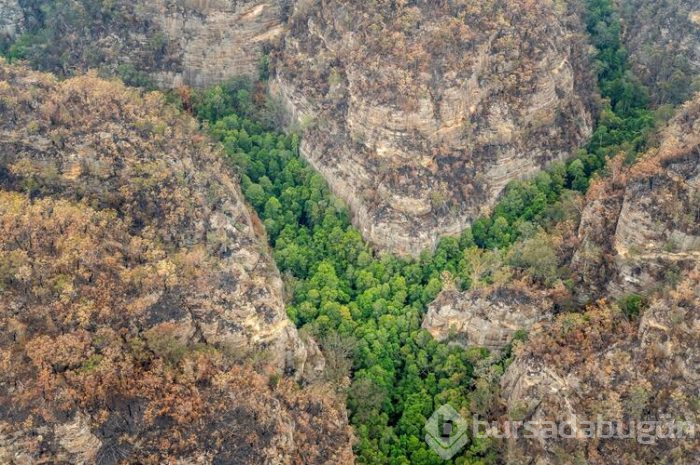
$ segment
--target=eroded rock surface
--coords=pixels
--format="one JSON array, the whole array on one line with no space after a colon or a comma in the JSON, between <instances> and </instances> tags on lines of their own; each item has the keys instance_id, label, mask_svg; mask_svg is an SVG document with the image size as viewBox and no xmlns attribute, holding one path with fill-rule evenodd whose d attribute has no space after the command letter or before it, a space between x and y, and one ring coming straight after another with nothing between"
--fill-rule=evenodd
<instances>
[{"instance_id":1,"label":"eroded rock surface","mask_svg":"<svg viewBox=\"0 0 700 465\"><path fill-rule=\"evenodd\" d=\"M137 297L127 295L115 302L141 315L149 325L179 321L178 337L184 341L197 335L208 343L242 351L256 347L269 347L280 367L293 367L292 360L284 360L287 355L304 349L284 311L281 281L260 237L256 236L252 218L232 177L224 167L222 157L197 130L197 123L169 108L158 93L141 95L120 85L103 81L91 76L77 78L60 84L48 76L4 65L0 75L3 103L3 124L0 128L0 166L4 174L0 184L5 189L81 202L99 211L112 211L121 220L128 236L119 243L148 242L141 248L123 250L126 274L132 259L145 268L132 285L142 285L147 291ZM187 271L192 272L192 281L182 274ZM105 245L90 242L98 250Z\"/></svg>"},{"instance_id":2,"label":"eroded rock surface","mask_svg":"<svg viewBox=\"0 0 700 465\"><path fill-rule=\"evenodd\" d=\"M660 148L649 151L629 170L612 169L618 173L595 184L588 195L588 201L579 232L581 246L574 260L574 267L582 278L581 287L587 290L593 298L609 293L616 296L632 293L643 294L652 291L655 286L673 279L673 274L682 274L700 260L700 95L684 106L664 131Z\"/></svg>"},{"instance_id":3,"label":"eroded rock surface","mask_svg":"<svg viewBox=\"0 0 700 465\"><path fill-rule=\"evenodd\" d=\"M24 25L24 14L18 0L0 0L0 45L4 43L8 44L14 40L23 29Z\"/></svg>"},{"instance_id":4,"label":"eroded rock surface","mask_svg":"<svg viewBox=\"0 0 700 465\"><path fill-rule=\"evenodd\" d=\"M162 94L145 94L89 75L60 82L51 76L0 63L0 393L0 463L168 463L351 463L351 437L342 401L320 384L302 388L291 378L306 382L317 379L324 365L314 341L303 341L285 314L280 277L266 249L266 243L221 155L199 131L197 122L165 104Z\"/></svg>"},{"instance_id":5,"label":"eroded rock surface","mask_svg":"<svg viewBox=\"0 0 700 465\"><path fill-rule=\"evenodd\" d=\"M658 103L680 103L691 97L694 91L700 90L700 5L694 0L631 0L618 2L623 21L622 36L636 74L652 89L652 99Z\"/></svg>"},{"instance_id":6,"label":"eroded rock surface","mask_svg":"<svg viewBox=\"0 0 700 465\"><path fill-rule=\"evenodd\" d=\"M513 285L482 288L461 293L455 289L447 289L442 291L430 306L423 322L423 328L429 331L437 340L456 343L466 346L478 346L498 350L510 343L516 331L529 331L535 324L552 318L554 305L545 293Z\"/></svg>"},{"instance_id":7,"label":"eroded rock surface","mask_svg":"<svg viewBox=\"0 0 700 465\"><path fill-rule=\"evenodd\" d=\"M634 439L604 438L584 439L586 425L583 421L613 421L626 433L632 422L652 421L662 425L662 436L673 422L680 428L683 421L696 425L700 412L692 399L697 399L700 376L700 347L697 332L700 321L697 304L700 300L700 269L695 268L675 288L656 298L636 325L624 317L615 306L600 305L581 315L571 314L562 316L552 325L533 337L517 356L502 380L503 395L509 416L514 421L529 421L543 429L542 421L571 422L565 432L581 439L554 438L530 439L522 437L509 440L507 451L508 464L556 464L587 463L592 465L613 463L646 464L665 456L671 463L696 463L700 458L697 440L678 432L676 437L654 437L657 432L640 436L643 446Z\"/></svg>"},{"instance_id":8,"label":"eroded rock surface","mask_svg":"<svg viewBox=\"0 0 700 465\"><path fill-rule=\"evenodd\" d=\"M620 271L620 279L614 283L612 290L642 292L669 279L668 272L688 270L700 261L700 96L685 106L666 131L660 149L647 154L631 171L615 235L616 262Z\"/></svg>"},{"instance_id":9,"label":"eroded rock surface","mask_svg":"<svg viewBox=\"0 0 700 465\"><path fill-rule=\"evenodd\" d=\"M96 68L105 73L119 76L132 84L143 84L147 79L164 88L172 88L182 84L200 87L216 84L235 76L258 77L265 48L283 34L288 0L150 0L103 2L96 3L90 0L65 0L24 3L20 10L16 1L3 0L0 4L0 33L11 37L24 30L31 34L40 32L41 36L35 36L24 54L35 66L60 74L73 74Z\"/></svg>"},{"instance_id":10,"label":"eroded rock surface","mask_svg":"<svg viewBox=\"0 0 700 465\"><path fill-rule=\"evenodd\" d=\"M63 0L23 5L25 29L38 41L24 49L32 64L64 75L95 68L140 86L152 82L169 89L182 83L204 87L241 74L257 76L264 50L286 38L276 57L272 88L291 111L297 124L307 130L302 149L306 158L325 176L335 193L350 205L356 225L374 245L404 255L415 255L434 246L441 235L457 234L491 206L509 180L528 176L553 161L567 157L591 132L591 103L595 79L590 72L589 51L577 11L557 2L500 1L491 5L423 2L397 5L315 0L183 1L163 0L96 4L82 0ZM17 10L0 4L8 12Z\"/></svg>"},{"instance_id":11,"label":"eroded rock surface","mask_svg":"<svg viewBox=\"0 0 700 465\"><path fill-rule=\"evenodd\" d=\"M580 438L585 426L581 421L596 421L599 414L604 421L617 421L625 434L633 421L652 421L662 425L661 436L641 435L644 447L634 440L615 438L576 440L564 438L510 439L507 462L515 464L619 463L638 464L653 463L662 457L670 463L694 463L700 460L698 441L687 436L668 438L668 426L684 422L697 423L700 412L696 402L700 377L700 248L700 182L700 100L700 95L683 107L662 134L660 148L651 150L629 169L613 160L606 179L595 182L591 189L579 232L581 245L572 263L579 279L576 286L582 301L598 300L583 314L562 314L551 324L543 325L520 350L502 380L503 396L509 418L516 421L541 421L573 422L573 434ZM614 302L630 294L644 295L647 303L639 318L623 312Z\"/></svg>"},{"instance_id":12,"label":"eroded rock surface","mask_svg":"<svg viewBox=\"0 0 700 465\"><path fill-rule=\"evenodd\" d=\"M591 132L590 102L592 94L587 45L576 15L554 2L530 2L450 3L420 2L386 5L335 0L298 2L277 65L273 91L281 97L305 132L302 153L328 180L335 193L349 203L360 231L374 244L396 253L414 255L434 246L440 235L457 233L491 205L510 180L530 175L550 162L568 156Z\"/></svg>"},{"instance_id":13,"label":"eroded rock surface","mask_svg":"<svg viewBox=\"0 0 700 465\"><path fill-rule=\"evenodd\" d=\"M282 37L285 30L283 0L263 0L241 1L222 0L174 2L166 1L147 2L150 13L167 39L170 48L176 51L180 65L174 70L166 70L156 73L155 77L161 86L171 88L181 83L202 87L222 82L234 76L247 75L255 78L259 75L264 46Z\"/></svg>"}]
</instances>

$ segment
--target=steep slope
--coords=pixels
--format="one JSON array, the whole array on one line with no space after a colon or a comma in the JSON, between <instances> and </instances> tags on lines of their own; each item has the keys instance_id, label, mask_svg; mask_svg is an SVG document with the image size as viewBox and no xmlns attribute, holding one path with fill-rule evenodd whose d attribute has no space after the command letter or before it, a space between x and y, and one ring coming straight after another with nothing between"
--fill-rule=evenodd
<instances>
[{"instance_id":1,"label":"steep slope","mask_svg":"<svg viewBox=\"0 0 700 465\"><path fill-rule=\"evenodd\" d=\"M700 269L695 269L674 289L655 299L637 324L631 323L615 307L605 306L592 309L582 315L564 315L546 331L535 336L507 371L502 383L509 413L514 420L572 422L573 435L584 434L582 421L596 421L599 414L603 421L614 421L624 434L641 421L659 422L659 430L645 426L639 443L633 439L607 438L580 440L561 438L541 441L523 438L511 440L508 449L507 463L519 464L532 463L533 458L540 464L565 464L576 463L603 464L615 463L638 464L657 463L662 456L670 463L696 463L700 457L697 440L677 429L677 437L664 437L670 427L682 428L682 422L697 425L700 412L696 401L698 394L698 365L700 350L697 328L700 323L697 306L700 301Z\"/></svg>"},{"instance_id":2,"label":"steep slope","mask_svg":"<svg viewBox=\"0 0 700 465\"><path fill-rule=\"evenodd\" d=\"M21 40L17 50L35 65L46 70L66 75L97 68L110 75L118 75L133 84L150 82L169 88L179 85L208 86L234 76L247 75L257 77L265 46L283 33L286 0L253 0L237 1L221 0L199 1L193 0L179 1L169 0L96 2L85 0L48 1L40 0L28 2L0 2L0 16L5 35L16 35L23 30L29 34ZM14 23L16 27L5 26L3 22ZM22 15L18 14L18 4L22 5Z\"/></svg>"},{"instance_id":3,"label":"steep slope","mask_svg":"<svg viewBox=\"0 0 700 465\"><path fill-rule=\"evenodd\" d=\"M700 95L686 104L665 130L659 147L648 152L629 170L612 167L612 175L592 186L579 231L580 246L572 265L580 277L580 288L590 299L609 293L617 297L627 293L644 293L673 278L673 274L681 274L700 260Z\"/></svg>"},{"instance_id":4,"label":"steep slope","mask_svg":"<svg viewBox=\"0 0 700 465\"><path fill-rule=\"evenodd\" d=\"M474 346L485 347L491 350L499 350L511 342L517 330L528 331L537 323L552 319L554 305L545 292L532 290L525 284L519 286L511 284L504 286L496 286L461 292L451 289L443 290L431 304L421 326L430 332L435 339L459 344L468 347Z\"/></svg>"},{"instance_id":5,"label":"steep slope","mask_svg":"<svg viewBox=\"0 0 700 465\"><path fill-rule=\"evenodd\" d=\"M558 201L551 204L545 214L531 222L520 220L521 236L499 249L469 247L451 252L457 262L448 267L449 276L442 276L446 283L438 296L428 307L421 326L438 340L468 346L485 347L497 351L509 346L515 336L535 329L539 324L552 320L554 315L574 306L572 292L568 285L570 274L567 266L579 247L578 228L580 212L583 207L583 195L567 190ZM529 206L535 203L513 195L513 184L508 193L499 202L497 210L502 210L505 204ZM438 261L444 252L447 239L441 243L436 254ZM459 292L453 281L468 289ZM547 175L540 175L539 180L550 179ZM472 230L464 233L469 238Z\"/></svg>"},{"instance_id":6,"label":"steep slope","mask_svg":"<svg viewBox=\"0 0 700 465\"><path fill-rule=\"evenodd\" d=\"M332 463L351 461L350 435L340 402L320 385L300 390L285 374L312 381L324 364L313 342L304 343L285 314L281 281L235 184L216 150L197 131L197 123L166 105L161 94L144 94L90 75L60 82L49 76L0 63L0 287L3 296L0 306L0 389L7 394L0 397L0 462L161 463L177 459L190 463Z\"/></svg>"},{"instance_id":7,"label":"steep slope","mask_svg":"<svg viewBox=\"0 0 700 465\"><path fill-rule=\"evenodd\" d=\"M491 205L509 180L530 175L551 161L564 158L590 134L592 85L586 41L576 13L554 2L502 1L475 4L471 2L386 2L358 3L339 0L316 0L297 3L290 22L290 30L276 64L276 79L271 85L306 132L302 148L305 157L326 177L336 194L350 204L358 227L369 241L392 252L414 255L435 245L440 235L457 233Z\"/></svg>"},{"instance_id":8,"label":"steep slope","mask_svg":"<svg viewBox=\"0 0 700 465\"><path fill-rule=\"evenodd\" d=\"M572 264L581 278L577 284L584 299L598 299L605 296L622 297L631 293L645 295L648 305L637 320L634 314L640 307L618 306L601 300L585 313L563 315L535 335L517 356L502 381L504 399L511 417L515 420L574 422L574 429L581 433L582 421L595 421L598 414L606 421L616 421L626 432L634 421L653 421L662 423L661 434L666 434L670 422L698 423L698 380L700 284L700 176L700 95L686 104L664 132L660 148L648 151L629 171L613 164L610 176L593 187L580 229L582 245ZM641 437L644 443L616 438L601 438L585 441L561 439L541 440L521 438L509 442L509 463L530 463L555 464L576 462L596 464L618 463L637 464L654 463L663 456L671 463L695 463L700 457L697 441L690 438L649 437L657 432L646 430Z\"/></svg>"},{"instance_id":9,"label":"steep slope","mask_svg":"<svg viewBox=\"0 0 700 465\"><path fill-rule=\"evenodd\" d=\"M473 7L463 2L436 5L432 2L360 4L344 1L243 1L174 2L170 0L98 3L81 0L41 1L0 3L0 16L18 19L4 33L19 37L10 54L27 58L35 66L69 76L93 67L133 84L171 88L180 84L207 86L240 74L258 75L264 50L272 47L291 28L277 56L273 88L307 132L303 148L305 156L326 177L337 195L350 204L356 224L371 243L404 255L415 255L435 245L440 235L457 234L491 205L508 181L534 173L549 162L566 157L590 135L593 85L586 40L575 6L553 2L503 1ZM24 17L16 17L19 4Z\"/></svg>"},{"instance_id":10,"label":"steep slope","mask_svg":"<svg viewBox=\"0 0 700 465\"><path fill-rule=\"evenodd\" d=\"M0 49L8 47L9 45L23 29L24 23L24 17L23 12L17 0L0 0Z\"/></svg>"},{"instance_id":11,"label":"steep slope","mask_svg":"<svg viewBox=\"0 0 700 465\"><path fill-rule=\"evenodd\" d=\"M700 6L694 0L628 0L618 2L623 23L622 38L630 54L631 62L636 74L653 90L652 97L658 103L680 103L691 97L693 91L700 90Z\"/></svg>"}]
</instances>

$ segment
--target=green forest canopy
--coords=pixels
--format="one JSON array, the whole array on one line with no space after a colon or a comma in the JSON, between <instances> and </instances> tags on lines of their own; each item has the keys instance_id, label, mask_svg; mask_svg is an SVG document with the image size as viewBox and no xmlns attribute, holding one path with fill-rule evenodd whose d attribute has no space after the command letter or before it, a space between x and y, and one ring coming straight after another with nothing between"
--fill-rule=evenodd
<instances>
[{"instance_id":1,"label":"green forest canopy","mask_svg":"<svg viewBox=\"0 0 700 465\"><path fill-rule=\"evenodd\" d=\"M299 156L299 135L284 135L262 121L273 121L254 100L255 84L245 80L235 80L192 95L193 110L225 148L228 159L240 175L244 194L264 223L275 259L292 293L287 313L296 324L318 340L328 361L327 377L341 385L351 372L351 384L346 388L350 418L358 436L357 463L445 464L424 442L423 424L436 408L447 402L465 415L488 415L493 407L500 377L510 356L509 349L494 359L483 348L462 349L437 342L420 326L427 304L433 300L447 278L465 290L473 286L475 278L489 285L495 278L491 272L475 276L473 271L477 261L531 268L533 277L550 286L555 282L568 286L567 274L550 255L517 254L519 262L508 252L515 244L527 251L527 241L534 241L572 214L567 206L571 197L586 191L592 177L604 172L607 160L622 151L630 163L643 149L656 123L656 115L648 109L650 94L629 69L627 54L620 40L620 21L611 0L588 0L586 27L597 50L596 66L603 103L591 142L566 163L557 163L530 180L511 182L490 216L477 219L461 236L444 238L433 253L426 252L415 262L374 253L351 224L347 208L331 194L325 181ZM60 69L67 58L47 47L60 32L60 25L81 19L67 14L45 16L42 26L23 35L17 43L1 47L11 59L26 58L45 67ZM489 464L498 461L497 444L474 439L453 464ZM148 85L147 75L136 69L119 68L125 80L135 85ZM103 10L88 13L105 21L109 18ZM531 249L547 251L540 243Z\"/></svg>"},{"instance_id":2,"label":"green forest canopy","mask_svg":"<svg viewBox=\"0 0 700 465\"><path fill-rule=\"evenodd\" d=\"M298 326L313 335L320 343L330 363L328 376L338 383L353 373L347 391L350 419L358 435L357 463L432 464L444 463L424 442L423 424L436 408L448 402L464 415L487 415L492 408L499 380L509 356L508 350L499 358L491 358L485 349L474 348L466 350L437 342L420 326L426 306L443 287L443 278L453 279L463 290L472 286L474 261L490 255L501 262L516 241L533 240L537 233L567 218L567 199L576 192L585 192L591 178L604 170L608 158L620 152L628 153L628 161L645 148L647 137L655 125L655 116L648 108L648 90L631 74L619 36L620 23L609 0L591 0L587 25L598 51L597 62L600 89L604 99L597 126L589 145L566 163L557 163L531 180L511 182L490 216L479 219L459 237L444 238L433 254L425 252L417 262L374 253L351 225L347 208L331 194L324 180L299 155L299 135L283 135L258 122L266 118L252 102L255 87L247 80L235 80L192 96L193 109L201 120L208 121L211 134L222 143L231 162L240 174L243 191L265 225L274 257L293 293L287 313ZM496 444L474 439L454 464L489 464L497 461ZM544 283L566 280L556 263L538 268ZM494 278L488 274L478 277L487 283Z\"/></svg>"}]
</instances>

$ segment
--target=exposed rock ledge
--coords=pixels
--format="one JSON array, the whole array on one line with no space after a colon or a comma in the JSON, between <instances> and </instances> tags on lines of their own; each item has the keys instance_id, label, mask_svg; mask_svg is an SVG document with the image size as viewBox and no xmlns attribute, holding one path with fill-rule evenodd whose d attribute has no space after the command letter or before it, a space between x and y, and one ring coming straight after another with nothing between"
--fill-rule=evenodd
<instances>
[{"instance_id":1,"label":"exposed rock ledge","mask_svg":"<svg viewBox=\"0 0 700 465\"><path fill-rule=\"evenodd\" d=\"M234 76L245 75L257 77L264 45L282 36L285 30L281 9L282 0L252 0L240 1L218 0L189 0L177 3L167 0L152 1L147 2L153 18L170 42L171 48L177 51L181 65L177 69L158 71L154 77L163 87L171 88L183 83L192 86L203 87L219 83Z\"/></svg>"},{"instance_id":2,"label":"exposed rock ledge","mask_svg":"<svg viewBox=\"0 0 700 465\"><path fill-rule=\"evenodd\" d=\"M681 275L700 261L700 94L694 99L686 104L663 132L660 147L649 151L631 168L612 168L615 174L595 182L589 192L587 206L583 213L579 236L582 245L574 258L573 265L580 278L578 288L582 300L592 300L610 294L616 297L631 293L647 294L661 283L673 280L673 273Z\"/></svg>"},{"instance_id":3,"label":"exposed rock ledge","mask_svg":"<svg viewBox=\"0 0 700 465\"><path fill-rule=\"evenodd\" d=\"M143 74L163 88L172 88L183 84L198 87L210 86L236 76L247 75L257 79L265 47L279 39L285 32L285 0L114 0L97 9L93 0L72 0L61 2L59 7L64 27L72 31L69 35L48 27L50 33L27 57L33 65L58 74L77 74L94 68L105 73L124 77L126 68ZM43 6L51 6L52 1L19 2L15 0L0 0L0 41L14 39L27 28L42 27L43 16L40 12ZM53 53L62 55L59 61L46 56Z\"/></svg>"},{"instance_id":4,"label":"exposed rock ledge","mask_svg":"<svg viewBox=\"0 0 700 465\"><path fill-rule=\"evenodd\" d=\"M23 30L24 16L18 0L0 0L0 45L4 40L9 41L15 38L17 34Z\"/></svg>"},{"instance_id":5,"label":"exposed rock ledge","mask_svg":"<svg viewBox=\"0 0 700 465\"><path fill-rule=\"evenodd\" d=\"M274 89L306 132L302 153L328 181L335 194L349 204L359 230L372 244L397 254L414 256L434 247L441 236L458 233L493 204L508 181L533 174L551 162L565 158L590 135L592 90L587 44L576 15L549 2L510 1L492 4L444 3L421 3L384 8L367 3L334 0L299 2L290 23L283 50L276 56ZM449 40L437 31L449 31Z\"/></svg>"},{"instance_id":6,"label":"exposed rock ledge","mask_svg":"<svg viewBox=\"0 0 700 465\"><path fill-rule=\"evenodd\" d=\"M599 414L604 421L616 421L627 429L632 421L653 421L668 425L671 420L698 425L698 408L694 403L698 393L700 353L698 330L700 323L697 307L700 297L700 270L696 266L676 288L655 299L638 322L631 322L613 306L603 304L590 309L587 313L563 315L550 325L544 325L543 331L532 336L525 347L521 348L502 379L502 395L509 418L514 421L528 421L537 428L544 428L543 421L572 422L571 432L583 435L584 421L596 421ZM658 437L640 447L635 440L617 438L569 439L560 437L535 439L524 438L521 429L519 438L508 441L506 460L511 464L567 465L574 463L601 465L616 463L639 465L657 462L659 457L668 457L668 463L698 463L700 455L697 439Z\"/></svg>"},{"instance_id":7,"label":"exposed rock ledge","mask_svg":"<svg viewBox=\"0 0 700 465\"><path fill-rule=\"evenodd\" d=\"M510 342L515 332L519 330L529 330L537 323L552 318L554 304L544 293L514 286L501 287L460 292L454 289L444 289L430 306L423 322L423 328L427 330L439 341L448 341L466 346L481 346L498 351Z\"/></svg>"}]
</instances>

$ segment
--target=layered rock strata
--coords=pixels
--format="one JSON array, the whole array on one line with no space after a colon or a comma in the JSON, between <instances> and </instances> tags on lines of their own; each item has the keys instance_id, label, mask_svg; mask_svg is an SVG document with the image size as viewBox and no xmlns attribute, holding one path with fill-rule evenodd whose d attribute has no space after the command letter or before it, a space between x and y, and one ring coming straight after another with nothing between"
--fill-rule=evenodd
<instances>
[{"instance_id":1,"label":"layered rock strata","mask_svg":"<svg viewBox=\"0 0 700 465\"><path fill-rule=\"evenodd\" d=\"M326 177L335 193L350 204L356 224L366 238L379 247L403 255L416 255L434 246L440 236L458 233L489 208L510 180L528 176L555 160L565 158L591 134L591 82L588 49L577 14L553 2L499 2L482 4L418 2L387 7L338 0L298 2L290 21L290 30L277 60L273 90L287 106L299 128L305 130L302 154Z\"/></svg>"}]
</instances>

